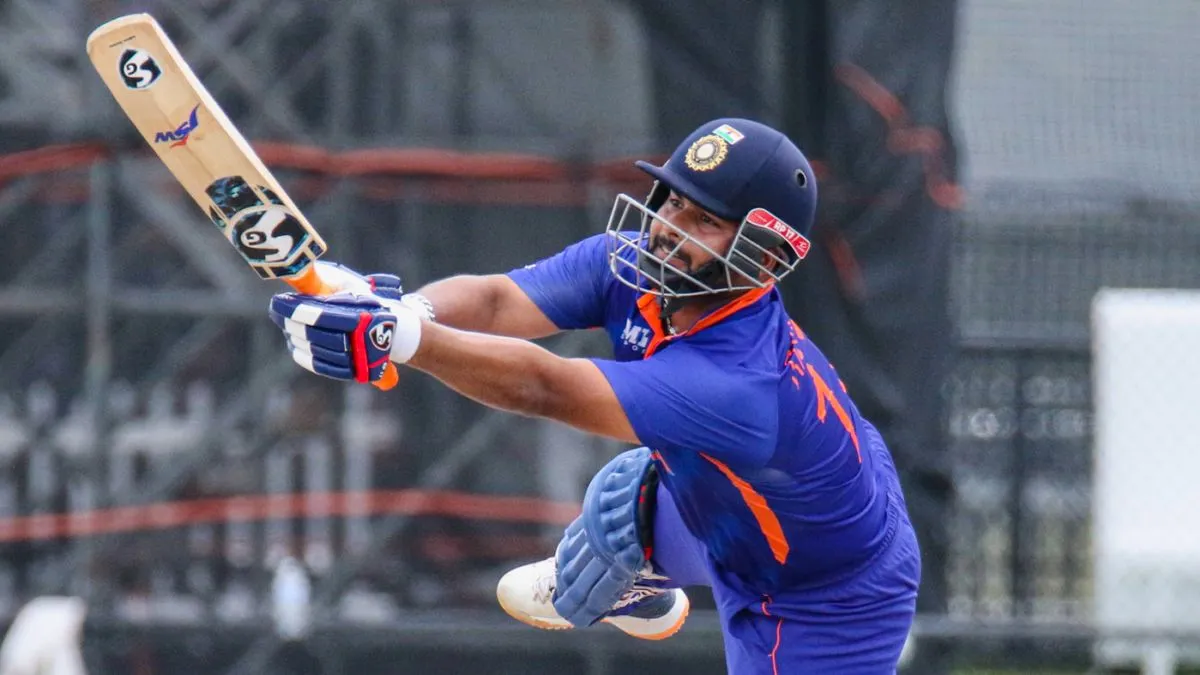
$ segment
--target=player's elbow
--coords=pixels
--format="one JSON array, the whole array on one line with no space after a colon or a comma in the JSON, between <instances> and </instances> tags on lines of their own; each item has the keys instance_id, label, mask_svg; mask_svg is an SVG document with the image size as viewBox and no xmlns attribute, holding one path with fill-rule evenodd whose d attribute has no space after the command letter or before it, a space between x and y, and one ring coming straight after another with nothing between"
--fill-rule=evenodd
<instances>
[{"instance_id":1,"label":"player's elbow","mask_svg":"<svg viewBox=\"0 0 1200 675\"><path fill-rule=\"evenodd\" d=\"M437 283L454 290L459 298L469 298L470 315L472 319L469 329L492 334L491 329L501 309L501 298L496 278L498 275L459 274Z\"/></svg>"},{"instance_id":2,"label":"player's elbow","mask_svg":"<svg viewBox=\"0 0 1200 675\"><path fill-rule=\"evenodd\" d=\"M500 275L469 275L465 274L454 277L466 285L470 286L478 301L478 309L481 314L490 319L494 318L501 308L501 286L499 282Z\"/></svg>"},{"instance_id":3,"label":"player's elbow","mask_svg":"<svg viewBox=\"0 0 1200 675\"><path fill-rule=\"evenodd\" d=\"M538 365L523 391L527 413L532 416L564 422L569 424L573 422L571 418L571 382L567 359L555 356Z\"/></svg>"},{"instance_id":4,"label":"player's elbow","mask_svg":"<svg viewBox=\"0 0 1200 675\"><path fill-rule=\"evenodd\" d=\"M535 416L560 422L581 431L631 443L640 443L619 400L601 370L587 359L556 358L539 377L539 383L534 398Z\"/></svg>"}]
</instances>

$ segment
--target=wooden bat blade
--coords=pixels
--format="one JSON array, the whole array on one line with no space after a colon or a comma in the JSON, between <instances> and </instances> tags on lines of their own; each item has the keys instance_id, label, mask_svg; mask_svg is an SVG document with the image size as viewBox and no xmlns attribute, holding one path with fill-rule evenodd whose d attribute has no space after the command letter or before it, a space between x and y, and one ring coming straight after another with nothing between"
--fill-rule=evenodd
<instances>
[{"instance_id":1,"label":"wooden bat blade","mask_svg":"<svg viewBox=\"0 0 1200 675\"><path fill-rule=\"evenodd\" d=\"M170 38L150 14L121 16L98 27L89 36L85 46L90 60L121 109L174 177L253 270L262 278L284 280L302 293L323 294L331 289L317 276L313 263L327 251L323 240L187 64ZM388 363L383 380L375 384L384 390L394 385L397 378L395 367Z\"/></svg>"},{"instance_id":2,"label":"wooden bat blade","mask_svg":"<svg viewBox=\"0 0 1200 675\"><path fill-rule=\"evenodd\" d=\"M299 275L326 250L326 244L196 76L155 19L147 14L136 14L112 20L94 30L87 40L88 55L99 75L131 122L181 185L252 268L263 278L287 278Z\"/></svg>"}]
</instances>

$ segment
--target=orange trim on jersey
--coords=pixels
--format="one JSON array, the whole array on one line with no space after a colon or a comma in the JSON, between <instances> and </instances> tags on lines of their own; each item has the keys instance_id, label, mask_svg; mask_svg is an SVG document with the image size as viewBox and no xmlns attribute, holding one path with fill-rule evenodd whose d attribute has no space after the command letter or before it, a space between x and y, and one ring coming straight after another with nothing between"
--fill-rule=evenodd
<instances>
[{"instance_id":1,"label":"orange trim on jersey","mask_svg":"<svg viewBox=\"0 0 1200 675\"><path fill-rule=\"evenodd\" d=\"M763 287L746 292L715 311L703 317L689 329L672 336L665 335L662 330L661 309L658 296L647 292L638 299L637 306L640 313L647 323L652 332L652 337L646 349L644 358L648 358L665 342L698 332L715 324L762 298L774 287L773 283Z\"/></svg>"},{"instance_id":2,"label":"orange trim on jersey","mask_svg":"<svg viewBox=\"0 0 1200 675\"><path fill-rule=\"evenodd\" d=\"M774 646L770 654L770 658L773 675L779 675L778 661L777 658L778 651L781 645L783 618L777 619L776 638Z\"/></svg>"},{"instance_id":3,"label":"orange trim on jersey","mask_svg":"<svg viewBox=\"0 0 1200 675\"><path fill-rule=\"evenodd\" d=\"M799 339L806 339L806 335L799 325L794 320L790 320L789 323L791 327L795 331L796 335Z\"/></svg>"},{"instance_id":4,"label":"orange trim on jersey","mask_svg":"<svg viewBox=\"0 0 1200 675\"><path fill-rule=\"evenodd\" d=\"M743 479L735 474L729 467L720 461L706 454L700 453L703 457L715 466L720 472L726 476L738 491L749 508L768 544L776 561L781 564L786 563L790 550L790 546L784 534L777 516L766 502L765 498Z\"/></svg>"},{"instance_id":5,"label":"orange trim on jersey","mask_svg":"<svg viewBox=\"0 0 1200 675\"><path fill-rule=\"evenodd\" d=\"M781 645L783 617L777 619L775 644L769 655L773 675L779 675L777 657L778 651ZM767 607L773 600L768 596L764 596L761 606L761 610L764 616L769 617L773 616Z\"/></svg>"},{"instance_id":6,"label":"orange trim on jersey","mask_svg":"<svg viewBox=\"0 0 1200 675\"><path fill-rule=\"evenodd\" d=\"M826 402L832 407L838 419L852 440L860 465L862 460L860 447L853 420L838 400L829 386L811 364L806 364L809 373L815 382L817 390L817 418L824 423L827 417Z\"/></svg>"}]
</instances>

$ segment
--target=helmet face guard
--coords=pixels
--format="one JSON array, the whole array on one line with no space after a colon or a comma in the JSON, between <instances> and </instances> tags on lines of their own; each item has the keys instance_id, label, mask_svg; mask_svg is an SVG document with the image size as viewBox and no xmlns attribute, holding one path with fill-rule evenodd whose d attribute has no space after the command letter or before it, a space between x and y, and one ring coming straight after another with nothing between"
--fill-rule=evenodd
<instances>
[{"instance_id":1,"label":"helmet face guard","mask_svg":"<svg viewBox=\"0 0 1200 675\"><path fill-rule=\"evenodd\" d=\"M684 298L761 288L777 282L793 270L808 252L810 245L807 239L765 209L755 208L743 218L726 251L716 251L657 213L657 208L665 199L664 186L656 185L645 204L623 193L617 196L606 228L610 268L616 278L624 284L638 291L668 298ZM651 225L656 222L674 236L675 245L661 257L651 251ZM689 243L712 257L698 269L689 269L678 254Z\"/></svg>"},{"instance_id":2,"label":"helmet face guard","mask_svg":"<svg viewBox=\"0 0 1200 675\"><path fill-rule=\"evenodd\" d=\"M801 151L780 132L753 120L727 118L710 121L692 132L661 167L640 160L634 164L656 180L645 202L620 194L616 199L606 228L611 271L624 285L668 299L693 297L763 288L781 280L806 256L811 245L805 235L814 223L817 194L813 169ZM720 219L739 224L726 250L716 251L658 213L672 192ZM703 251L711 260L694 269L685 264L684 248ZM667 233L673 249L651 251L651 229Z\"/></svg>"}]
</instances>

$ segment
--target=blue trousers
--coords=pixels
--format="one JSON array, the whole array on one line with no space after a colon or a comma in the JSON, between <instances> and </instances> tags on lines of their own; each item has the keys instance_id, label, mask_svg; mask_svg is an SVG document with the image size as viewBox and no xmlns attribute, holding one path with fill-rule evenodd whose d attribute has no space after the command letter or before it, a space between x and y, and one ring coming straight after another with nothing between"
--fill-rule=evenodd
<instances>
[{"instance_id":1,"label":"blue trousers","mask_svg":"<svg viewBox=\"0 0 1200 675\"><path fill-rule=\"evenodd\" d=\"M913 621L920 575L920 556L915 534L900 500L894 534L885 548L859 572L828 587L798 593L780 592L773 597L763 596L749 597L721 582L703 543L688 532L668 491L660 485L654 527L655 544L653 562L658 570L680 586L710 586L720 614L728 674L733 675L886 675L894 672Z\"/></svg>"}]
</instances>

